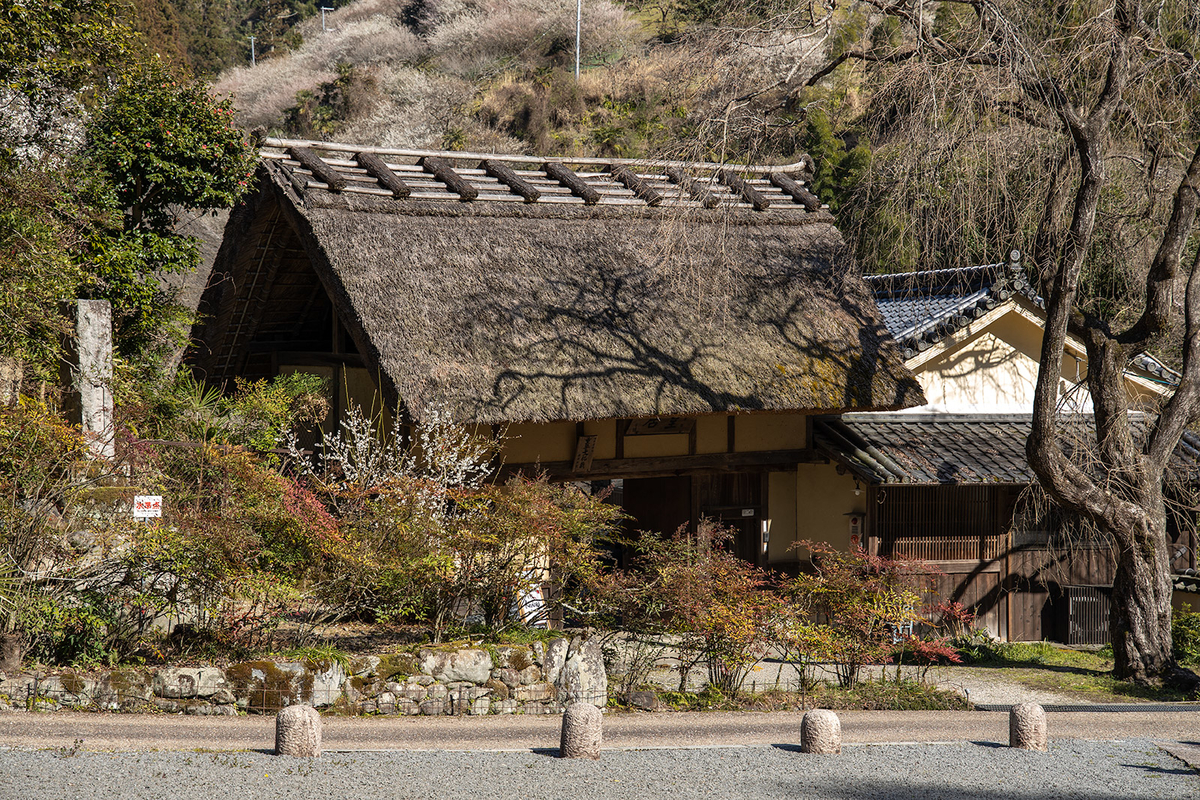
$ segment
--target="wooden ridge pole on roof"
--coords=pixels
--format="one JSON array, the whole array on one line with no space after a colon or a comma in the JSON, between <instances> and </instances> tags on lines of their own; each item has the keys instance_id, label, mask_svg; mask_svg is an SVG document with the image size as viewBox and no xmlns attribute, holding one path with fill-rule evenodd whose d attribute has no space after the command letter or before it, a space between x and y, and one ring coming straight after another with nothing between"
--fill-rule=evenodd
<instances>
[{"instance_id":1,"label":"wooden ridge pole on roof","mask_svg":"<svg viewBox=\"0 0 1200 800\"><path fill-rule=\"evenodd\" d=\"M568 188L576 195L582 198L587 205L597 204L601 198L600 193L590 186L572 171L559 162L547 162L543 167L546 174Z\"/></svg>"},{"instance_id":2,"label":"wooden ridge pole on roof","mask_svg":"<svg viewBox=\"0 0 1200 800\"><path fill-rule=\"evenodd\" d=\"M650 206L657 206L663 201L663 195L657 191L626 166L619 164L611 164L608 170L613 177Z\"/></svg>"},{"instance_id":3,"label":"wooden ridge pole on roof","mask_svg":"<svg viewBox=\"0 0 1200 800\"><path fill-rule=\"evenodd\" d=\"M316 179L326 184L332 192L340 192L346 188L348 182L334 168L329 165L312 150L306 147L289 147L288 154L303 167L311 172Z\"/></svg>"},{"instance_id":4,"label":"wooden ridge pole on roof","mask_svg":"<svg viewBox=\"0 0 1200 800\"><path fill-rule=\"evenodd\" d=\"M685 189L691 197L699 202L706 208L715 208L721 203L714 194L691 178L683 173L682 169L673 166L669 166L665 169L665 173L671 181Z\"/></svg>"},{"instance_id":5,"label":"wooden ridge pole on roof","mask_svg":"<svg viewBox=\"0 0 1200 800\"><path fill-rule=\"evenodd\" d=\"M821 203L818 197L807 189L799 182L782 173L770 173L769 178L770 182L797 201L804 205L808 211L818 211L821 207Z\"/></svg>"},{"instance_id":6,"label":"wooden ridge pole on roof","mask_svg":"<svg viewBox=\"0 0 1200 800\"><path fill-rule=\"evenodd\" d=\"M536 202L542 194L534 186L517 175L514 170L502 162L490 159L486 159L480 162L479 168L483 169L487 175L493 177L519 195L528 203Z\"/></svg>"},{"instance_id":7,"label":"wooden ridge pole on roof","mask_svg":"<svg viewBox=\"0 0 1200 800\"><path fill-rule=\"evenodd\" d=\"M458 194L463 201L474 201L478 196L478 190L465 179L453 170L448 161L440 157L428 156L420 159L420 165L427 172L433 174L435 178L447 185L451 190Z\"/></svg>"},{"instance_id":8,"label":"wooden ridge pole on roof","mask_svg":"<svg viewBox=\"0 0 1200 800\"><path fill-rule=\"evenodd\" d=\"M385 188L391 191L393 196L399 198L408 197L411 193L411 189L378 155L368 152L361 152L355 155L356 162L365 169L370 176L374 178Z\"/></svg>"},{"instance_id":9,"label":"wooden ridge pole on roof","mask_svg":"<svg viewBox=\"0 0 1200 800\"><path fill-rule=\"evenodd\" d=\"M757 211L762 211L770 208L770 201L734 171L727 169L722 169L719 173L719 177L722 183L741 195Z\"/></svg>"}]
</instances>

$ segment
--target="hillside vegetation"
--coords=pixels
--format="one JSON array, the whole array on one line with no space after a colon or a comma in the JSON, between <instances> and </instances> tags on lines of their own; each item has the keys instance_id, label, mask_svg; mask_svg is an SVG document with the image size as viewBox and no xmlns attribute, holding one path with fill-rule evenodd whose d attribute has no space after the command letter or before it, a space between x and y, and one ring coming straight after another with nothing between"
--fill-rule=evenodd
<instances>
[{"instance_id":1,"label":"hillside vegetation","mask_svg":"<svg viewBox=\"0 0 1200 800\"><path fill-rule=\"evenodd\" d=\"M241 124L289 135L338 139L376 145L588 155L641 156L686 148L716 159L754 151L784 159L796 151L794 124L773 129L762 113L746 113L734 100L748 86L769 82L780 67L798 59L806 45L783 30L733 36L716 28L699 25L684 7L602 1L587 2L582 24L582 76L577 83L573 76L575 9L574 0L359 0L329 15L330 31L322 34L318 18L303 22L294 29L302 44L255 67L237 67L220 75L215 90L234 94Z\"/></svg>"}]
</instances>

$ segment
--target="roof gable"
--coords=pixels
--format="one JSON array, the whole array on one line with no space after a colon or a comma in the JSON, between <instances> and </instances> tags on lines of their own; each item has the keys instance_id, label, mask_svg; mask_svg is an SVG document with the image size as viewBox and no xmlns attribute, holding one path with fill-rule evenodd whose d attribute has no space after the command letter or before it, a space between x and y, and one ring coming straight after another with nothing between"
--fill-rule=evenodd
<instances>
[{"instance_id":1,"label":"roof gable","mask_svg":"<svg viewBox=\"0 0 1200 800\"><path fill-rule=\"evenodd\" d=\"M414 185L406 198L379 191L329 191L279 159L268 159L259 170L261 193L232 220L217 270L238 276L222 296L209 292L215 320L270 301L271 283L285 277L262 219L281 213L368 367L416 420L437 404L459 421L487 424L753 411L833 411L903 408L924 401L861 280L837 270L842 242L827 213L743 206L736 198L723 207L614 202L486 202L418 196ZM202 333L212 352L201 366L213 380L237 375L238 353L264 344L232 325Z\"/></svg>"},{"instance_id":2,"label":"roof gable","mask_svg":"<svg viewBox=\"0 0 1200 800\"><path fill-rule=\"evenodd\" d=\"M961 268L865 276L890 331L901 345L906 363L917 375L933 407L967 411L997 410L1026 411L1031 408L1045 320L1045 303L1025 278L1015 251L1011 262ZM1177 379L1177 375L1154 357L1141 353L1132 359L1126 371L1127 387L1135 405L1150 409ZM1088 412L1092 406L1084 384L1088 361L1083 343L1068 336L1062 371L1065 394L1070 394L1073 410Z\"/></svg>"}]
</instances>

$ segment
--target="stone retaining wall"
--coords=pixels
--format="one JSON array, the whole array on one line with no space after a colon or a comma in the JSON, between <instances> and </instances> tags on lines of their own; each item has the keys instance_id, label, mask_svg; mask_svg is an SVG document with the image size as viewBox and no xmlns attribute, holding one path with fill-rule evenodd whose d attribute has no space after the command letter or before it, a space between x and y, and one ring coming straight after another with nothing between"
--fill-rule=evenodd
<instances>
[{"instance_id":1,"label":"stone retaining wall","mask_svg":"<svg viewBox=\"0 0 1200 800\"><path fill-rule=\"evenodd\" d=\"M423 649L418 652L356 657L345 667L337 662L249 661L222 668L209 666L114 670L110 672L0 673L0 711L82 709L113 711L156 711L205 715L234 715L240 712L273 714L285 706L301 703L349 714L373 713L406 715L560 713L570 701L585 701L601 707L607 704L607 682L599 640L576 636L531 645L451 650Z\"/></svg>"}]
</instances>

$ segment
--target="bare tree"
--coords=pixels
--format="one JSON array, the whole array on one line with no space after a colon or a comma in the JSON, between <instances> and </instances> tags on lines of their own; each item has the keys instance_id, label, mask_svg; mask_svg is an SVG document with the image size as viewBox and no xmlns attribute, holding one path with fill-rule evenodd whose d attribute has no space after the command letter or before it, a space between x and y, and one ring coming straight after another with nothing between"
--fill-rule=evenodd
<instances>
[{"instance_id":1,"label":"bare tree","mask_svg":"<svg viewBox=\"0 0 1200 800\"><path fill-rule=\"evenodd\" d=\"M1200 143L1195 49L1200 41L1200 9L1184 0L1068 0L1054 4L1038 0L861 0L842 12L859 15L861 33L829 53L826 64L796 79L797 87L812 86L854 65L873 71L878 81L926 78L921 93L958 92L953 104L934 104L974 118L974 130L945 149L951 159L957 145L980 132L980 118L998 130L1020 128L1050 154L1035 186L1022 200L1037 209L1036 231L1026 245L1046 303L1047 318L1027 455L1045 491L1059 506L1086 519L1113 540L1117 566L1110 619L1117 677L1142 682L1172 681L1196 690L1197 679L1172 661L1170 558L1167 545L1163 474L1184 430L1200 421L1200 249L1193 234L1200 189ZM1086 381L1094 405L1097 462L1086 468L1065 453L1058 399L1064 345L1069 334L1079 337L1086 346L1089 366ZM1133 356L1156 348L1181 370L1179 383L1142 441L1132 435L1124 373ZM1100 263L1115 264L1107 243L1129 239L1114 268L1132 270L1138 280L1116 297L1098 298L1088 287ZM1140 270L1125 263L1135 250L1144 254ZM943 122L926 117L931 136Z\"/></svg>"}]
</instances>

